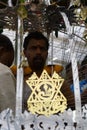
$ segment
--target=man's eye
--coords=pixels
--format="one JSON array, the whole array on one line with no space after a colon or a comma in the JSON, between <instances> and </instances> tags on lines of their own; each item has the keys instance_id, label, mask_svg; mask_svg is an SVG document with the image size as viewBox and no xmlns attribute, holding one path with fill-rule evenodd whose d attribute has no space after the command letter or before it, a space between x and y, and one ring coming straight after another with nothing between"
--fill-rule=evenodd
<instances>
[{"instance_id":1,"label":"man's eye","mask_svg":"<svg viewBox=\"0 0 87 130\"><path fill-rule=\"evenodd\" d=\"M48 50L44 47L39 48L43 51L44 51Z\"/></svg>"},{"instance_id":2,"label":"man's eye","mask_svg":"<svg viewBox=\"0 0 87 130\"><path fill-rule=\"evenodd\" d=\"M30 50L36 50L36 47L31 47Z\"/></svg>"},{"instance_id":3,"label":"man's eye","mask_svg":"<svg viewBox=\"0 0 87 130\"><path fill-rule=\"evenodd\" d=\"M44 47L38 47L40 48L36 47L32 46L34 47L30 47L29 49L35 51L33 50L41 49L39 50L44 51L48 50Z\"/></svg>"}]
</instances>

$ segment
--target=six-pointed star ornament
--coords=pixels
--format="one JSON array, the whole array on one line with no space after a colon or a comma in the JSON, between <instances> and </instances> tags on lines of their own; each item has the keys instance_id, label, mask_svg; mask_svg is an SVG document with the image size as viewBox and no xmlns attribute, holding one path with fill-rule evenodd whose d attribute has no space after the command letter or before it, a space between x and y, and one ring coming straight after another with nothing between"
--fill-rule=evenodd
<instances>
[{"instance_id":1,"label":"six-pointed star ornament","mask_svg":"<svg viewBox=\"0 0 87 130\"><path fill-rule=\"evenodd\" d=\"M29 97L27 102L28 106L28 110L34 114L37 113L37 114L41 114L46 116L50 116L51 115L59 112L63 112L67 107L67 101L63 94L61 93L60 89L64 81L63 77L62 79L55 71L51 77L49 76L46 70L44 70L39 78L38 77L36 74L37 73L33 73L31 77L26 80L26 81L32 92L31 93Z\"/></svg>"}]
</instances>

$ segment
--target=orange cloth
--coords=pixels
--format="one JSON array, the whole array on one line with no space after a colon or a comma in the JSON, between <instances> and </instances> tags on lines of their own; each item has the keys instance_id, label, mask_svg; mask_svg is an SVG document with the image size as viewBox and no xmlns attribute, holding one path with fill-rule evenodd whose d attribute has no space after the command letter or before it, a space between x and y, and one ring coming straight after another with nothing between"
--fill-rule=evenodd
<instances>
[{"instance_id":1,"label":"orange cloth","mask_svg":"<svg viewBox=\"0 0 87 130\"><path fill-rule=\"evenodd\" d=\"M62 71L63 70L63 66L59 65L48 65L43 68L49 73L47 74L50 74L52 73L52 70L57 72L58 73ZM24 74L25 76L31 73L32 72L31 68L27 66L26 68L26 66L22 68L24 68ZM12 71L15 76L16 76L17 70L17 66L15 65L14 64L11 68Z\"/></svg>"}]
</instances>

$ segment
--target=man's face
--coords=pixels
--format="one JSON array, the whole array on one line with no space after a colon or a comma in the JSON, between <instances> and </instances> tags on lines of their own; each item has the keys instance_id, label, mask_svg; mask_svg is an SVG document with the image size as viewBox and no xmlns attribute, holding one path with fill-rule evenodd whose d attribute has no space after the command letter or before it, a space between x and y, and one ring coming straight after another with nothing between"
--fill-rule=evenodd
<instances>
[{"instance_id":1,"label":"man's face","mask_svg":"<svg viewBox=\"0 0 87 130\"><path fill-rule=\"evenodd\" d=\"M26 50L24 50L24 53L27 58L29 65L32 70L36 72L36 71L43 70L43 68L45 64L48 53L48 50L47 50L45 41L42 39L41 40L31 39L29 42L29 43Z\"/></svg>"},{"instance_id":2,"label":"man's face","mask_svg":"<svg viewBox=\"0 0 87 130\"><path fill-rule=\"evenodd\" d=\"M12 64L14 59L14 51L13 50L11 51L7 51L3 46L1 50L0 48L0 62L3 64L8 66L9 68Z\"/></svg>"}]
</instances>

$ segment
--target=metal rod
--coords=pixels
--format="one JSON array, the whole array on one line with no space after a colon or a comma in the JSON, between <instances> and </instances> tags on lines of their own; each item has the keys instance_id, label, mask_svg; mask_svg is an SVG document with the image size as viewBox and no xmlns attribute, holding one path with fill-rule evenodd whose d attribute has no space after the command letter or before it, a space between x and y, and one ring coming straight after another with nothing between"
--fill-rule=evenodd
<instances>
[{"instance_id":1,"label":"metal rod","mask_svg":"<svg viewBox=\"0 0 87 130\"><path fill-rule=\"evenodd\" d=\"M19 16L18 18L18 36L17 51L17 77L16 92L16 117L20 117L19 116L22 112L22 95L23 91L22 93L23 89L23 70L22 66L20 66L22 59L22 54L21 56L23 47L22 45L23 39L23 22L21 18Z\"/></svg>"}]
</instances>

